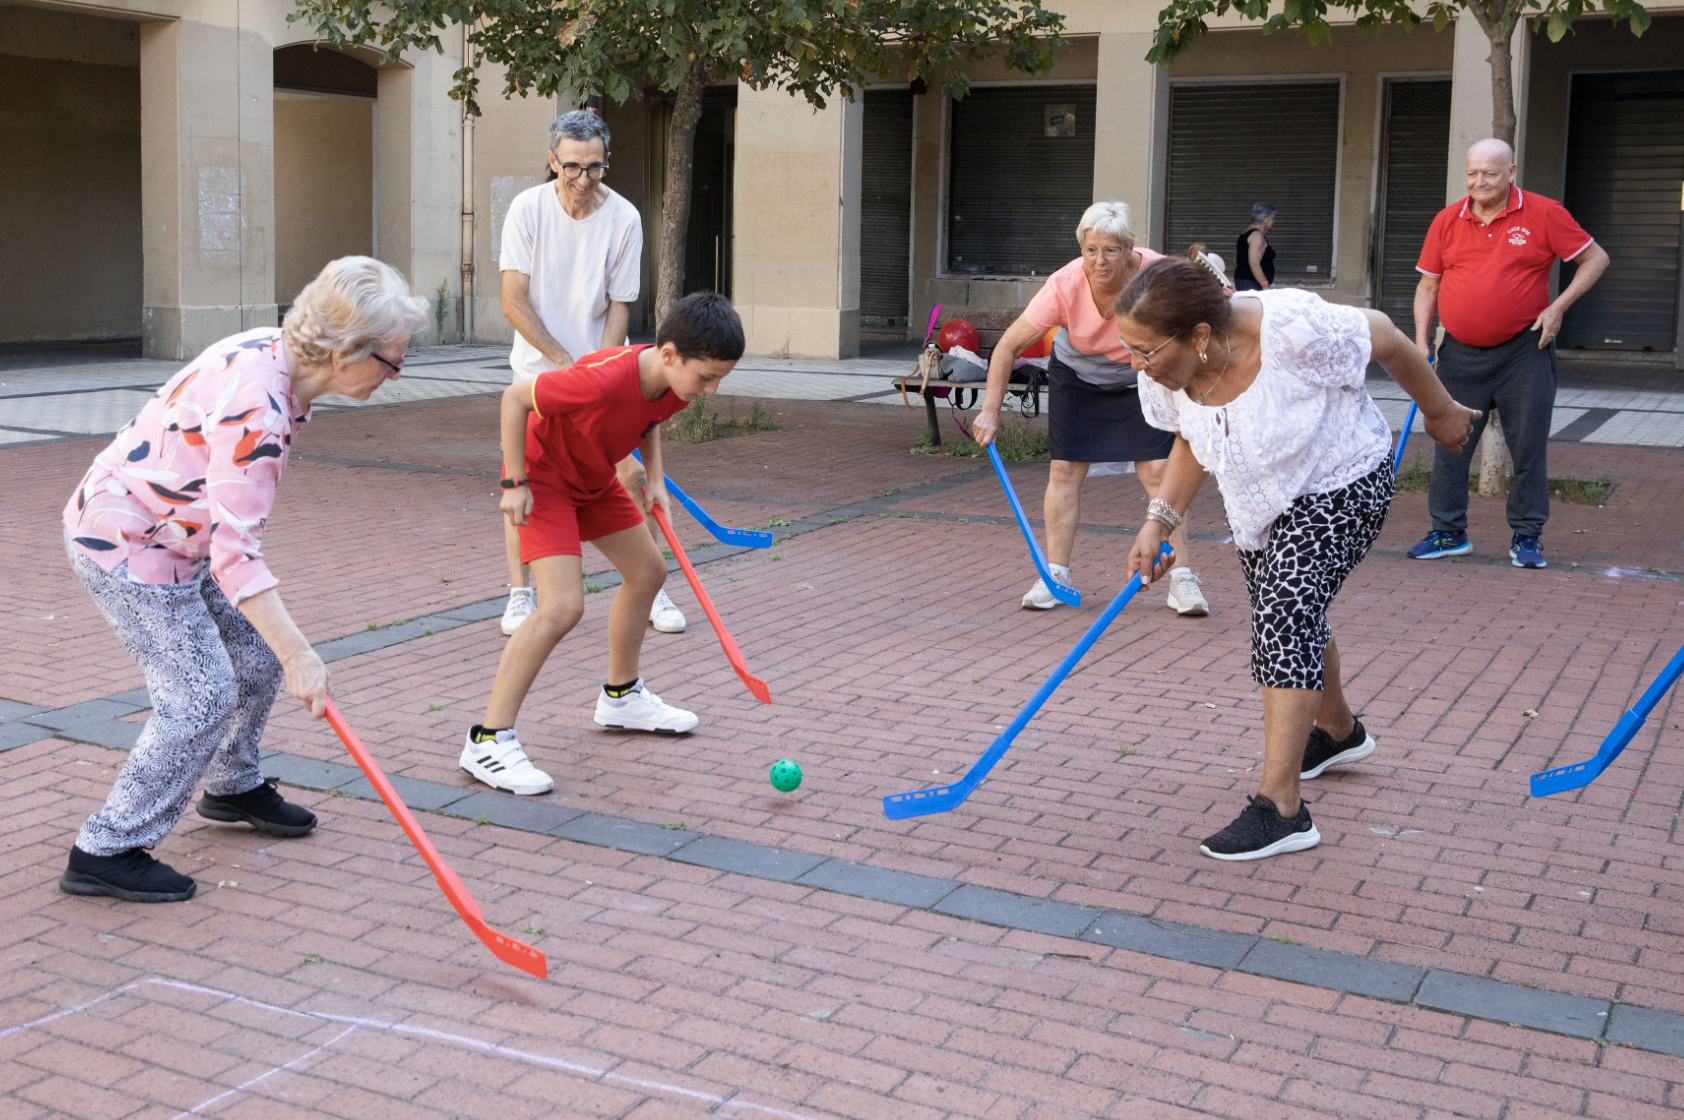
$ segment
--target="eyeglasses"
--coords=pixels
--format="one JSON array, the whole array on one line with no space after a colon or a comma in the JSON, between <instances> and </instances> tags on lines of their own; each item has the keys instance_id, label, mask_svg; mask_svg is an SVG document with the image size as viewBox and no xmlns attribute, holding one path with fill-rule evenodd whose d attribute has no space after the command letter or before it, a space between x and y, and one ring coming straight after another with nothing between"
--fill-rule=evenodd
<instances>
[{"instance_id":1,"label":"eyeglasses","mask_svg":"<svg viewBox=\"0 0 1684 1120\"><path fill-rule=\"evenodd\" d=\"M404 364L402 358L395 364L376 352L371 352L371 357L383 364L391 371L394 376L400 375Z\"/></svg>"},{"instance_id":2,"label":"eyeglasses","mask_svg":"<svg viewBox=\"0 0 1684 1120\"><path fill-rule=\"evenodd\" d=\"M561 170L564 177L569 180L577 180L582 174L587 176L593 182L601 180L610 166L605 162L594 162L588 165L582 165L571 162L561 163Z\"/></svg>"},{"instance_id":3,"label":"eyeglasses","mask_svg":"<svg viewBox=\"0 0 1684 1120\"><path fill-rule=\"evenodd\" d=\"M1183 332L1179 332L1148 351L1141 351L1129 346L1132 353L1139 358L1139 371L1149 371L1150 361L1155 354L1180 337ZM1126 340L1123 345L1128 346Z\"/></svg>"}]
</instances>

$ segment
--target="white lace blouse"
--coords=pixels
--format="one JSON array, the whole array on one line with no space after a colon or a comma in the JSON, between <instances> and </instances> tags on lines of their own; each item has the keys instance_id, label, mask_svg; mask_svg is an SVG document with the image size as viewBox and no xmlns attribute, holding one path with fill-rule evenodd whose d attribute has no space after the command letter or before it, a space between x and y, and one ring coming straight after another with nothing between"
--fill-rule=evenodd
<instances>
[{"instance_id":1,"label":"white lace blouse","mask_svg":"<svg viewBox=\"0 0 1684 1120\"><path fill-rule=\"evenodd\" d=\"M1215 407L1197 405L1184 391L1170 391L1146 376L1139 379L1139 395L1144 417L1153 427L1178 433L1188 441L1197 460L1217 479L1237 548L1251 551L1266 547L1273 523L1299 496L1340 489L1374 470L1390 454L1391 430L1365 389L1365 373L1372 350L1367 318L1358 308L1332 304L1304 290L1275 289L1237 294L1234 299L1256 299L1262 304L1261 369L1253 384L1231 402Z\"/></svg>"}]
</instances>

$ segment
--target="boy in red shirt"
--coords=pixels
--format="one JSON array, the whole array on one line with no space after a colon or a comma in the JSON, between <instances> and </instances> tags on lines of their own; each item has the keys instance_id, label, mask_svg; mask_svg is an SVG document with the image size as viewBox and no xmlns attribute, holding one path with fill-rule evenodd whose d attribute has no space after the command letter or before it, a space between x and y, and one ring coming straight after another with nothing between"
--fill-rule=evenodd
<instances>
[{"instance_id":1,"label":"boy in red shirt","mask_svg":"<svg viewBox=\"0 0 1684 1120\"><path fill-rule=\"evenodd\" d=\"M671 513L663 472L658 426L700 396L711 396L744 352L743 326L728 300L714 293L695 293L679 301L658 328L656 344L606 349L586 356L567 369L546 372L504 391L501 416L504 463L502 511L519 532L522 562L530 565L537 591L536 609L505 646L483 723L469 730L460 766L486 784L521 795L549 792L554 782L527 759L514 728L520 706L552 649L583 615L582 541L592 541L620 573L623 581L610 608L608 674L593 717L600 726L677 734L691 731L699 722L695 714L670 706L644 687L637 666L650 608L667 575L666 563L643 524L651 503ZM648 477L621 479L615 467L639 449Z\"/></svg>"}]
</instances>

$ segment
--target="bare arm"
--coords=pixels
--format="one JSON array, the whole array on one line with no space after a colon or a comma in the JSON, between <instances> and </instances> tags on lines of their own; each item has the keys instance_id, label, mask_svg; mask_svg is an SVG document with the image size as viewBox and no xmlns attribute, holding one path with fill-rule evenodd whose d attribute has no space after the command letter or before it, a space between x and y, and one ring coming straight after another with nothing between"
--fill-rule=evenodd
<instances>
[{"instance_id":1,"label":"bare arm","mask_svg":"<svg viewBox=\"0 0 1684 1120\"><path fill-rule=\"evenodd\" d=\"M1382 311L1364 310L1370 325L1372 357L1419 406L1427 434L1455 454L1459 454L1471 433L1471 424L1483 413L1462 406L1451 397L1419 348L1411 343Z\"/></svg>"},{"instance_id":2,"label":"bare arm","mask_svg":"<svg viewBox=\"0 0 1684 1120\"><path fill-rule=\"evenodd\" d=\"M1186 439L1177 435L1158 490L1158 499L1166 502L1178 513L1184 516L1203 481L1204 472ZM1159 547L1167 540L1169 530L1162 523L1147 519L1142 525L1126 563L1126 574L1132 577L1136 571L1141 571L1143 582L1150 583L1177 564L1173 550L1167 558L1158 560Z\"/></svg>"},{"instance_id":3,"label":"bare arm","mask_svg":"<svg viewBox=\"0 0 1684 1120\"><path fill-rule=\"evenodd\" d=\"M1004 333L990 355L984 400L972 425L973 436L979 445L986 446L993 441L998 429L999 417L1015 360L1046 332L1020 315Z\"/></svg>"},{"instance_id":4,"label":"bare arm","mask_svg":"<svg viewBox=\"0 0 1684 1120\"><path fill-rule=\"evenodd\" d=\"M1415 344L1424 357L1432 353L1432 333L1441 278L1421 273L1414 299L1413 312L1416 335Z\"/></svg>"},{"instance_id":5,"label":"bare arm","mask_svg":"<svg viewBox=\"0 0 1684 1120\"><path fill-rule=\"evenodd\" d=\"M1250 268L1253 277L1262 289L1267 289L1271 287L1271 282L1264 278L1263 257L1266 245L1266 238L1260 230L1253 230L1248 237L1248 253Z\"/></svg>"},{"instance_id":6,"label":"bare arm","mask_svg":"<svg viewBox=\"0 0 1684 1120\"><path fill-rule=\"evenodd\" d=\"M622 482L634 500L647 516L657 503L671 520L672 514L670 499L666 490L660 434L660 428L656 424L640 443L639 452L644 462L640 466L636 458L629 456L616 466ZM634 477L628 482L628 472Z\"/></svg>"},{"instance_id":7,"label":"bare arm","mask_svg":"<svg viewBox=\"0 0 1684 1120\"><path fill-rule=\"evenodd\" d=\"M323 718L327 698L332 694L331 681L326 667L290 617L277 588L272 587L239 603L238 609L265 640L283 666L287 691L300 701L315 718Z\"/></svg>"},{"instance_id":8,"label":"bare arm","mask_svg":"<svg viewBox=\"0 0 1684 1120\"><path fill-rule=\"evenodd\" d=\"M628 336L630 313L630 303L615 301L610 301L600 346L604 349L623 345Z\"/></svg>"},{"instance_id":9,"label":"bare arm","mask_svg":"<svg viewBox=\"0 0 1684 1120\"><path fill-rule=\"evenodd\" d=\"M1610 263L1609 254L1598 244L1593 242L1574 259L1579 264L1571 283L1534 321L1532 328L1541 330L1539 349L1545 348L1558 335L1565 312L1596 283Z\"/></svg>"},{"instance_id":10,"label":"bare arm","mask_svg":"<svg viewBox=\"0 0 1684 1120\"><path fill-rule=\"evenodd\" d=\"M509 386L502 395L500 413L500 432L503 451L505 477L523 480L526 476L526 458L525 454L527 419L529 413L534 410L533 394L536 378ZM529 486L522 485L501 491L500 509L512 525L524 525L532 509L533 499Z\"/></svg>"},{"instance_id":11,"label":"bare arm","mask_svg":"<svg viewBox=\"0 0 1684 1120\"><path fill-rule=\"evenodd\" d=\"M565 368L572 365L574 360L545 327L529 300L530 276L519 271L507 270L502 272L502 313L518 333L550 362L554 368Z\"/></svg>"}]
</instances>

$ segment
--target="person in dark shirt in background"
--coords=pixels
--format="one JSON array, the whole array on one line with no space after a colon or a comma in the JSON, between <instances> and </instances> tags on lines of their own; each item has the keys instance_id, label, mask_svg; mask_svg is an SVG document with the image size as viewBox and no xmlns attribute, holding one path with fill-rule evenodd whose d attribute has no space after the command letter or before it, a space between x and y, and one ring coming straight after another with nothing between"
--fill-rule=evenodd
<instances>
[{"instance_id":1,"label":"person in dark shirt in background","mask_svg":"<svg viewBox=\"0 0 1684 1120\"><path fill-rule=\"evenodd\" d=\"M1235 291L1257 291L1271 288L1275 273L1274 264L1275 252L1266 235L1275 223L1275 206L1266 202L1259 202L1252 207L1252 222L1236 240Z\"/></svg>"}]
</instances>

